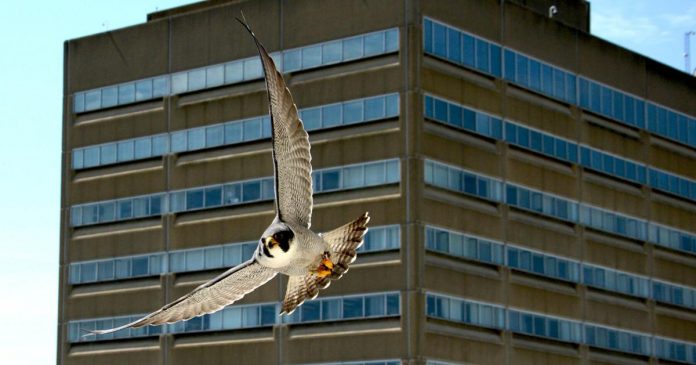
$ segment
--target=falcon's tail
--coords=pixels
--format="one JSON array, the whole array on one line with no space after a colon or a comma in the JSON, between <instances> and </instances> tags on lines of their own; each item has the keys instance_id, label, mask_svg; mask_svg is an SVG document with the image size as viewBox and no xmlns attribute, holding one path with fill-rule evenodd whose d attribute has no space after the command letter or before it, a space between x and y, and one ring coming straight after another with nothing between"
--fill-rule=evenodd
<instances>
[{"instance_id":1,"label":"falcon's tail","mask_svg":"<svg viewBox=\"0 0 696 365\"><path fill-rule=\"evenodd\" d=\"M352 222L326 233L322 234L322 238L330 245L331 252L330 259L333 265L331 274L324 276L319 276L313 273L302 276L291 276L289 280L285 298L282 307L281 313L290 314L307 299L312 299L317 296L319 290L328 287L331 281L339 279L348 269L350 264L355 261L357 255L356 251L363 243L370 217L367 212Z\"/></svg>"},{"instance_id":2,"label":"falcon's tail","mask_svg":"<svg viewBox=\"0 0 696 365\"><path fill-rule=\"evenodd\" d=\"M334 265L331 280L339 279L348 269L350 264L355 261L357 255L356 250L364 243L364 236L367 231L367 225L370 219L368 211L352 222L335 229L322 235L322 238L331 246L331 259Z\"/></svg>"}]
</instances>

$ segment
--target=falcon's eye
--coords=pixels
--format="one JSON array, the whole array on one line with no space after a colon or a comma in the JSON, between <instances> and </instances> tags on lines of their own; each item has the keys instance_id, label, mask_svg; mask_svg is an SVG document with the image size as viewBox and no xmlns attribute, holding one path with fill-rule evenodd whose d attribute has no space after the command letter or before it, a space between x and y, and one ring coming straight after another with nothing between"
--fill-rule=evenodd
<instances>
[{"instance_id":1,"label":"falcon's eye","mask_svg":"<svg viewBox=\"0 0 696 365\"><path fill-rule=\"evenodd\" d=\"M283 252L287 252L288 251L290 246L290 242L294 237L294 233L290 230L283 230L285 231L281 231L274 233L273 237L283 251Z\"/></svg>"}]
</instances>

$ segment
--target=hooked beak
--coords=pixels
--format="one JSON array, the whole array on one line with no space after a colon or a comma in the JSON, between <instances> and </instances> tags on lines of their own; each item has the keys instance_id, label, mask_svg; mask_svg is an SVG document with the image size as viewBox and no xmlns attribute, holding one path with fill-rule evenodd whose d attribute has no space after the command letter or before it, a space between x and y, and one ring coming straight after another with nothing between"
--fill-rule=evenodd
<instances>
[{"instance_id":1,"label":"hooked beak","mask_svg":"<svg viewBox=\"0 0 696 365\"><path fill-rule=\"evenodd\" d=\"M267 247L270 249L274 247L279 244L277 240L272 236L268 236L265 240Z\"/></svg>"}]
</instances>

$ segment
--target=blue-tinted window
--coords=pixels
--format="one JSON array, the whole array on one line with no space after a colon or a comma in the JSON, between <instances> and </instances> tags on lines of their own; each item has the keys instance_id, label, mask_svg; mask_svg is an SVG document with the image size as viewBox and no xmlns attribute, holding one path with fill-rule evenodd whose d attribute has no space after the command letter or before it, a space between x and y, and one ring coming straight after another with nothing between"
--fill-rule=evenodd
<instances>
[{"instance_id":1,"label":"blue-tinted window","mask_svg":"<svg viewBox=\"0 0 696 365\"><path fill-rule=\"evenodd\" d=\"M438 23L433 23L433 35L434 39L433 48L435 54L444 57L448 56L446 50L447 46L446 41L446 27Z\"/></svg>"},{"instance_id":2,"label":"blue-tinted window","mask_svg":"<svg viewBox=\"0 0 696 365\"><path fill-rule=\"evenodd\" d=\"M461 33L451 28L447 28L447 53L446 57L451 60L458 63L462 63L461 44Z\"/></svg>"},{"instance_id":3,"label":"blue-tinted window","mask_svg":"<svg viewBox=\"0 0 696 365\"><path fill-rule=\"evenodd\" d=\"M303 304L299 309L301 310L301 315L302 321L313 321L320 320L320 315L321 303L317 301L308 301Z\"/></svg>"},{"instance_id":4,"label":"blue-tinted window","mask_svg":"<svg viewBox=\"0 0 696 365\"><path fill-rule=\"evenodd\" d=\"M343 40L343 56L344 60L349 60L358 58L363 57L363 37L354 37L347 39Z\"/></svg>"},{"instance_id":5,"label":"blue-tinted window","mask_svg":"<svg viewBox=\"0 0 696 365\"><path fill-rule=\"evenodd\" d=\"M261 197L261 185L259 181L251 181L243 184L242 187L243 200L244 202L259 200Z\"/></svg>"},{"instance_id":6,"label":"blue-tinted window","mask_svg":"<svg viewBox=\"0 0 696 365\"><path fill-rule=\"evenodd\" d=\"M325 171L321 173L322 179L322 190L326 191L338 189L340 188L340 171L335 170L333 171Z\"/></svg>"},{"instance_id":7,"label":"blue-tinted window","mask_svg":"<svg viewBox=\"0 0 696 365\"><path fill-rule=\"evenodd\" d=\"M343 298L343 317L346 318L363 317L363 297L353 297L351 298Z\"/></svg>"},{"instance_id":8,"label":"blue-tinted window","mask_svg":"<svg viewBox=\"0 0 696 365\"><path fill-rule=\"evenodd\" d=\"M189 210L202 208L204 205L204 190L193 190L186 192L186 209Z\"/></svg>"},{"instance_id":9,"label":"blue-tinted window","mask_svg":"<svg viewBox=\"0 0 696 365\"><path fill-rule=\"evenodd\" d=\"M384 47L384 33L382 32L375 33L369 34L364 37L364 50L365 56L370 56L378 54L384 53L385 48Z\"/></svg>"},{"instance_id":10,"label":"blue-tinted window","mask_svg":"<svg viewBox=\"0 0 696 365\"><path fill-rule=\"evenodd\" d=\"M363 105L362 101L357 101L353 102L343 103L343 122L346 124L351 124L363 120Z\"/></svg>"},{"instance_id":11,"label":"blue-tinted window","mask_svg":"<svg viewBox=\"0 0 696 365\"><path fill-rule=\"evenodd\" d=\"M304 69L316 67L321 65L322 59L322 54L321 56L322 51L320 46L314 46L312 47L303 48L301 53L302 55L302 68Z\"/></svg>"}]
</instances>

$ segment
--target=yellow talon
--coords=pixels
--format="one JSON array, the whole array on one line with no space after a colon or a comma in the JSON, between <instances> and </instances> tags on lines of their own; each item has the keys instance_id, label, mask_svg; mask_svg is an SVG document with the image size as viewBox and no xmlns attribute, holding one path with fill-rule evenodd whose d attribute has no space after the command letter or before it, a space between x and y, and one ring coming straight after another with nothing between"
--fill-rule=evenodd
<instances>
[{"instance_id":1,"label":"yellow talon","mask_svg":"<svg viewBox=\"0 0 696 365\"><path fill-rule=\"evenodd\" d=\"M332 261L330 259L328 253L325 253L322 257L321 263L320 264L316 270L314 271L319 278L323 278L328 276L332 274L334 265Z\"/></svg>"},{"instance_id":2,"label":"yellow talon","mask_svg":"<svg viewBox=\"0 0 696 365\"><path fill-rule=\"evenodd\" d=\"M326 268L330 270L332 270L334 266L333 262L327 257L325 256L322 260L322 265Z\"/></svg>"},{"instance_id":3,"label":"yellow talon","mask_svg":"<svg viewBox=\"0 0 696 365\"><path fill-rule=\"evenodd\" d=\"M332 270L324 270L320 269L316 271L317 277L322 278L324 278L332 274Z\"/></svg>"}]
</instances>

